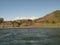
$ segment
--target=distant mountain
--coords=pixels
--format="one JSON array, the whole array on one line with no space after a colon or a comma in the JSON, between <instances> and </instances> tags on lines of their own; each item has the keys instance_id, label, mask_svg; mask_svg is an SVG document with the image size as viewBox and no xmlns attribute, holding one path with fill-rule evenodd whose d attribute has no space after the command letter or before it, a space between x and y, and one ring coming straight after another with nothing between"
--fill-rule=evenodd
<instances>
[{"instance_id":1,"label":"distant mountain","mask_svg":"<svg viewBox=\"0 0 60 45\"><path fill-rule=\"evenodd\" d=\"M59 23L60 21L60 10L57 10L53 12L49 14L48 14L45 16L41 18L34 20L37 22L54 22Z\"/></svg>"}]
</instances>

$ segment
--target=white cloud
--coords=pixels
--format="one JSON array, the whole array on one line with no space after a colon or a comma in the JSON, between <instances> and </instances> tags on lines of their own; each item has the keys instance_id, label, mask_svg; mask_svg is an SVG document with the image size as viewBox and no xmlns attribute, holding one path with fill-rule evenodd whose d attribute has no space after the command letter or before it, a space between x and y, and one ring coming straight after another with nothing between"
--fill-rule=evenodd
<instances>
[{"instance_id":1,"label":"white cloud","mask_svg":"<svg viewBox=\"0 0 60 45\"><path fill-rule=\"evenodd\" d=\"M12 20L17 20L28 19L32 19L33 20L38 18L36 17L17 17Z\"/></svg>"},{"instance_id":2,"label":"white cloud","mask_svg":"<svg viewBox=\"0 0 60 45\"><path fill-rule=\"evenodd\" d=\"M37 17L30 17L32 18L28 18L33 20L36 19L37 19Z\"/></svg>"}]
</instances>

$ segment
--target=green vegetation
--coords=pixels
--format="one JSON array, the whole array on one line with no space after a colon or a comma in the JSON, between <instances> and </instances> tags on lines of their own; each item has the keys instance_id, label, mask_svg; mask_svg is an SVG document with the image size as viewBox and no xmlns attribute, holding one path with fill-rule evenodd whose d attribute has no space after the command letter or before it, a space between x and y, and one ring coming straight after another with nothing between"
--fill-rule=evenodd
<instances>
[{"instance_id":1,"label":"green vegetation","mask_svg":"<svg viewBox=\"0 0 60 45\"><path fill-rule=\"evenodd\" d=\"M2 18L0 18L0 22L3 22L5 20Z\"/></svg>"},{"instance_id":2,"label":"green vegetation","mask_svg":"<svg viewBox=\"0 0 60 45\"><path fill-rule=\"evenodd\" d=\"M60 10L57 10L53 12L57 18L60 18Z\"/></svg>"}]
</instances>

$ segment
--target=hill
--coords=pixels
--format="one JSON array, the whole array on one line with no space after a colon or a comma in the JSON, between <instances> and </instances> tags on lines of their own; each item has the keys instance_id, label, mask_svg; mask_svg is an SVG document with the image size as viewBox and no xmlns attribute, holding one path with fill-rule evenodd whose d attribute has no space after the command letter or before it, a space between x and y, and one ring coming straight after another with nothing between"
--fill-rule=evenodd
<instances>
[{"instance_id":1,"label":"hill","mask_svg":"<svg viewBox=\"0 0 60 45\"><path fill-rule=\"evenodd\" d=\"M21 20L9 21L3 21L3 19L1 23L0 21L0 28L60 28L60 10L55 10L57 11L54 11L41 18L40 18L33 20L29 19ZM1 18L0 20L1 22Z\"/></svg>"},{"instance_id":2,"label":"hill","mask_svg":"<svg viewBox=\"0 0 60 45\"><path fill-rule=\"evenodd\" d=\"M41 18L34 20L37 22L47 22L52 23L50 22L60 23L60 10L57 10L53 12L49 14L48 14L45 16Z\"/></svg>"}]
</instances>

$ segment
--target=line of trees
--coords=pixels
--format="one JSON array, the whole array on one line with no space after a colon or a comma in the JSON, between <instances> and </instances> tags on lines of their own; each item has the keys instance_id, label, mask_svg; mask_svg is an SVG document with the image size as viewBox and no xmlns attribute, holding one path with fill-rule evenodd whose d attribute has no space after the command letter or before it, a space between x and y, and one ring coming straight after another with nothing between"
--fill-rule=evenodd
<instances>
[{"instance_id":1,"label":"line of trees","mask_svg":"<svg viewBox=\"0 0 60 45\"><path fill-rule=\"evenodd\" d=\"M0 23L4 22L4 18L0 18Z\"/></svg>"},{"instance_id":2,"label":"line of trees","mask_svg":"<svg viewBox=\"0 0 60 45\"><path fill-rule=\"evenodd\" d=\"M28 20L17 20L15 22L24 23L25 21L26 23L32 23L33 21L31 19L28 19ZM44 21L42 21L42 24L43 22L46 22L46 23L56 23L55 21L49 22L48 20L44 20ZM4 22L4 18L0 18L0 23ZM14 22L14 21L13 21ZM35 22L35 21L34 22ZM40 22L41 22L41 21Z\"/></svg>"}]
</instances>

